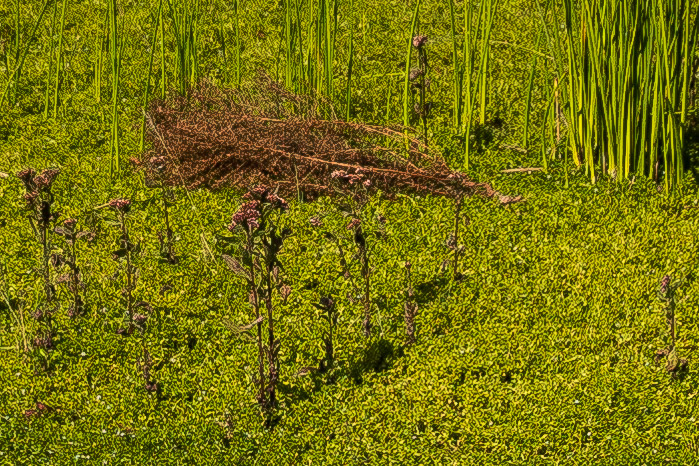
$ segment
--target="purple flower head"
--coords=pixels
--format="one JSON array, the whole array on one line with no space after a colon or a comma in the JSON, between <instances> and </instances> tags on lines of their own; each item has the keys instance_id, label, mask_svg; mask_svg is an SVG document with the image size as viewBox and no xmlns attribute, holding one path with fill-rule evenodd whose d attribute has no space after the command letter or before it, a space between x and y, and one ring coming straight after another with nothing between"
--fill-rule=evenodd
<instances>
[{"instance_id":1,"label":"purple flower head","mask_svg":"<svg viewBox=\"0 0 699 466\"><path fill-rule=\"evenodd\" d=\"M147 381L145 385L145 389L149 392L157 392L158 390L158 386L156 382Z\"/></svg>"},{"instance_id":2,"label":"purple flower head","mask_svg":"<svg viewBox=\"0 0 699 466\"><path fill-rule=\"evenodd\" d=\"M238 225L254 230L260 227L258 220L261 216L261 202L258 200L252 200L242 205L234 215L233 215L231 223L227 228L232 232Z\"/></svg>"},{"instance_id":3,"label":"purple flower head","mask_svg":"<svg viewBox=\"0 0 699 466\"><path fill-rule=\"evenodd\" d=\"M412 41L413 47L419 49L423 46L424 46L427 41L427 36L418 35L418 36L413 37Z\"/></svg>"},{"instance_id":4,"label":"purple flower head","mask_svg":"<svg viewBox=\"0 0 699 466\"><path fill-rule=\"evenodd\" d=\"M48 349L52 349L53 347L53 340L51 335L47 333L47 335L40 337L35 337L32 343L35 348Z\"/></svg>"},{"instance_id":5,"label":"purple flower head","mask_svg":"<svg viewBox=\"0 0 699 466\"><path fill-rule=\"evenodd\" d=\"M109 202L109 207L117 211L125 213L129 212L131 203L130 199L114 199Z\"/></svg>"},{"instance_id":6,"label":"purple flower head","mask_svg":"<svg viewBox=\"0 0 699 466\"><path fill-rule=\"evenodd\" d=\"M662 279L661 281L660 290L663 295L667 295L669 288L671 278L669 275L665 275Z\"/></svg>"},{"instance_id":7,"label":"purple flower head","mask_svg":"<svg viewBox=\"0 0 699 466\"><path fill-rule=\"evenodd\" d=\"M289 207L287 201L276 194L269 188L265 186L257 186L244 195L243 199L250 201L255 200L259 201L264 204L269 204L281 210L288 210Z\"/></svg>"}]
</instances>

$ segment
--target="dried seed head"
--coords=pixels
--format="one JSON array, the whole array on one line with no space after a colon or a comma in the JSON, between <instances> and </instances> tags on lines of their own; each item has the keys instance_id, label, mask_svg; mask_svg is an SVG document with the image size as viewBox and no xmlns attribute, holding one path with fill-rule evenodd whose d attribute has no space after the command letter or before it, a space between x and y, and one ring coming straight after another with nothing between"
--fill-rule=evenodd
<instances>
[{"instance_id":1,"label":"dried seed head","mask_svg":"<svg viewBox=\"0 0 699 466\"><path fill-rule=\"evenodd\" d=\"M413 37L412 43L415 48L419 49L423 47L427 41L427 36L418 35L418 36Z\"/></svg>"},{"instance_id":2,"label":"dried seed head","mask_svg":"<svg viewBox=\"0 0 699 466\"><path fill-rule=\"evenodd\" d=\"M34 338L32 343L35 348L48 349L53 349L53 340L51 334L48 334L43 336Z\"/></svg>"},{"instance_id":3,"label":"dried seed head","mask_svg":"<svg viewBox=\"0 0 699 466\"><path fill-rule=\"evenodd\" d=\"M28 207L32 207L37 199L39 195L37 191L31 191L26 193L23 195L23 199L27 202Z\"/></svg>"},{"instance_id":4,"label":"dried seed head","mask_svg":"<svg viewBox=\"0 0 699 466\"><path fill-rule=\"evenodd\" d=\"M285 285L282 286L280 290L280 294L283 300L286 302L287 299L291 293L292 290L291 287L285 284Z\"/></svg>"},{"instance_id":5,"label":"dried seed head","mask_svg":"<svg viewBox=\"0 0 699 466\"><path fill-rule=\"evenodd\" d=\"M157 392L158 390L158 385L156 382L152 382L150 381L145 383L145 389L149 392Z\"/></svg>"},{"instance_id":6,"label":"dried seed head","mask_svg":"<svg viewBox=\"0 0 699 466\"><path fill-rule=\"evenodd\" d=\"M409 77L409 81L413 81L420 77L424 74L423 70L419 68L413 68L410 72Z\"/></svg>"},{"instance_id":7,"label":"dried seed head","mask_svg":"<svg viewBox=\"0 0 699 466\"><path fill-rule=\"evenodd\" d=\"M361 220L356 218L355 218L351 220L351 221L347 226L346 228L349 230L355 229L356 228L361 224Z\"/></svg>"},{"instance_id":8,"label":"dried seed head","mask_svg":"<svg viewBox=\"0 0 699 466\"><path fill-rule=\"evenodd\" d=\"M34 178L34 183L38 189L43 189L48 190L51 186L60 172L58 169L46 169L40 174Z\"/></svg>"},{"instance_id":9,"label":"dried seed head","mask_svg":"<svg viewBox=\"0 0 699 466\"><path fill-rule=\"evenodd\" d=\"M69 219L65 219L63 223L64 227L70 230L72 230L75 226L77 224L77 220L73 218L67 218Z\"/></svg>"},{"instance_id":10,"label":"dried seed head","mask_svg":"<svg viewBox=\"0 0 699 466\"><path fill-rule=\"evenodd\" d=\"M29 192L35 189L33 185L33 180L36 174L35 170L31 168L27 168L17 173L16 176L24 183L25 189Z\"/></svg>"},{"instance_id":11,"label":"dried seed head","mask_svg":"<svg viewBox=\"0 0 699 466\"><path fill-rule=\"evenodd\" d=\"M323 226L323 222L317 217L313 217L309 219L309 223L314 227L321 227Z\"/></svg>"},{"instance_id":12,"label":"dried seed head","mask_svg":"<svg viewBox=\"0 0 699 466\"><path fill-rule=\"evenodd\" d=\"M137 313L133 315L133 320L136 324L141 325L143 325L147 320L147 316L144 315L139 313Z\"/></svg>"},{"instance_id":13,"label":"dried seed head","mask_svg":"<svg viewBox=\"0 0 699 466\"><path fill-rule=\"evenodd\" d=\"M114 199L109 202L109 207L117 211L125 213L129 212L131 203L129 199Z\"/></svg>"}]
</instances>

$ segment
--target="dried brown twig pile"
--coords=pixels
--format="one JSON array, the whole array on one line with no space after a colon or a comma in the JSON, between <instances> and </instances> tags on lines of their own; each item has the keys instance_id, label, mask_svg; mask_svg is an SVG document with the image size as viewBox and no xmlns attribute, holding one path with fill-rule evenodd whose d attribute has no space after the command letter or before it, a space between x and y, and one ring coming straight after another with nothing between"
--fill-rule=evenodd
<instances>
[{"instance_id":1,"label":"dried brown twig pile","mask_svg":"<svg viewBox=\"0 0 699 466\"><path fill-rule=\"evenodd\" d=\"M151 148L139 163L151 179L156 173L167 183L183 185L189 188L234 186L245 189L260 184L276 187L284 194L304 193L307 199L324 194L333 194L329 181L333 172L363 175L362 180L369 179L372 189L379 189L390 195L399 192L412 192L453 197L476 194L497 198L503 203L515 202L521 199L501 195L488 184L472 182L464 175L451 171L439 156L429 154L423 144L398 129L321 118L321 113L332 115L332 109L326 104L310 97L291 94L262 74L257 88L245 90L224 90L204 82L187 97L176 96L163 101L151 102L147 115Z\"/></svg>"}]
</instances>

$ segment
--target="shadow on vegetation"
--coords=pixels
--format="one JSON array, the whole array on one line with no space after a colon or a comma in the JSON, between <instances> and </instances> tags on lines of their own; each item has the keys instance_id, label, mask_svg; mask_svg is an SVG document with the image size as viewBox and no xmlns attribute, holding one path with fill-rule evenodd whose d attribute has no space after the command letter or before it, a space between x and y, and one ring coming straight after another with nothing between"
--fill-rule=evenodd
<instances>
[{"instance_id":1,"label":"shadow on vegetation","mask_svg":"<svg viewBox=\"0 0 699 466\"><path fill-rule=\"evenodd\" d=\"M699 183L699 112L694 112L688 116L685 138L687 149L685 159L685 166L688 167L692 174L695 182Z\"/></svg>"},{"instance_id":2,"label":"shadow on vegetation","mask_svg":"<svg viewBox=\"0 0 699 466\"><path fill-rule=\"evenodd\" d=\"M358 385L363 383L363 375L372 371L376 373L384 372L391 367L396 358L403 355L403 347L396 348L392 342L384 338L380 338L372 341L361 360L357 360L350 364L349 374L352 379Z\"/></svg>"},{"instance_id":3,"label":"shadow on vegetation","mask_svg":"<svg viewBox=\"0 0 699 466\"><path fill-rule=\"evenodd\" d=\"M440 290L449 284L449 279L445 274L434 278L426 282L421 283L415 286L414 295L415 301L419 304L425 304L435 300L438 296Z\"/></svg>"}]
</instances>

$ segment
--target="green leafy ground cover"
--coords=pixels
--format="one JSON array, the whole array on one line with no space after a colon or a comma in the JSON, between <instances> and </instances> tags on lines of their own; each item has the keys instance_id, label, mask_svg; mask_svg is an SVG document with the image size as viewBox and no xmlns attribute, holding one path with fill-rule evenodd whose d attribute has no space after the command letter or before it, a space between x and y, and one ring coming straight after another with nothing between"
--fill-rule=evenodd
<instances>
[{"instance_id":1,"label":"green leafy ground cover","mask_svg":"<svg viewBox=\"0 0 699 466\"><path fill-rule=\"evenodd\" d=\"M21 183L11 176L0 179L0 257L4 270L2 286L10 301L0 304L0 464L535 464L539 463L692 464L699 453L696 364L697 332L697 188L690 176L676 197L661 194L648 181L589 183L581 172L570 171L570 187L565 187L563 161L553 161L548 172L501 174L503 168L538 165L541 156L492 147L473 156L470 174L507 194L522 194L527 202L505 206L477 198L467 199L465 211L472 221L462 232L464 280L454 283L440 271L452 222L453 203L439 198L404 196L393 202L377 197L370 206L369 218L386 217L386 239L374 240L375 330L368 341L361 333L361 305L343 298L350 289L340 272L334 249L308 224L311 217L325 214L326 229L345 227L333 202L293 203L286 221L293 233L282 256L293 291L277 318L282 341L279 422L273 430L263 428L251 377L256 361L254 344L226 329L225 319L244 324L252 320L244 284L227 269L220 257L229 247L219 238L241 201L239 192L179 191L171 214L180 264L160 263L155 232L164 227L155 191L145 187L142 176L126 166L119 178L108 177L109 98L96 104L91 88L90 48L107 5L83 2L68 5L65 68L58 118L42 120L48 30L44 26L31 46L16 105L0 117L0 171L12 174L27 166L62 168L54 189L58 210L96 232L95 241L79 246L89 312L83 318L69 319L64 309L56 315L57 343L50 356L54 369L50 376L35 373L32 361L23 354L19 314L22 308L28 323L42 291L35 272L41 254L24 216ZM366 77L400 71L409 10L403 2L356 1L356 14L341 16L338 45L355 33L357 84L353 117L368 122L400 122L399 79ZM135 295L152 303L146 330L126 338L115 333L121 318L121 269L112 258L118 232L100 205L122 196L133 200L129 226L144 250L135 260L141 274ZM122 150L126 157L137 154L139 110L153 6L135 1L124 5L127 33L122 80ZM449 12L444 4L426 1L421 28L428 35L437 109L431 122L434 140L455 168L459 166L457 147L448 134L449 57ZM495 134L501 141L517 142L528 67L521 53L504 46L495 57L491 113L506 122ZM245 77L260 65L273 71L282 17L276 2L259 2L241 17ZM654 360L655 351L668 345L665 316L655 290L665 273L684 281L678 290L678 353L689 360L689 374L675 381ZM321 336L325 324L312 304L327 293L338 298L337 369L335 380L319 374L295 375L322 357ZM224 59L214 33L226 6L214 4L202 23L200 74L219 77ZM522 31L535 27L526 2L504 4L496 32L498 41L521 42ZM419 308L416 346L403 346L404 262L411 261ZM137 363L145 346L151 355L160 393L146 392ZM21 10L25 34L41 6L36 1ZM8 2L0 6L0 27L12 26L14 8ZM24 416L38 401L56 409L41 416ZM385 87L395 86L387 116ZM338 63L344 63L344 46L338 46Z\"/></svg>"}]
</instances>

